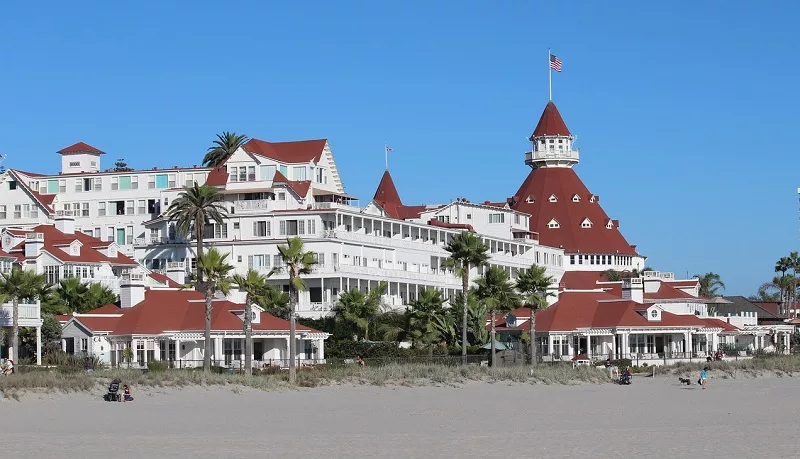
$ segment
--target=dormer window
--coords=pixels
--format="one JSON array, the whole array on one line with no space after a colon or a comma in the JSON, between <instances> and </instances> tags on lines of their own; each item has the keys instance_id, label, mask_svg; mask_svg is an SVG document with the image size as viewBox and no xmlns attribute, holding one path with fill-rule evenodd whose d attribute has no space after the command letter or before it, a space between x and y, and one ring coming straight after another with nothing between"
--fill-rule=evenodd
<instances>
[{"instance_id":1,"label":"dormer window","mask_svg":"<svg viewBox=\"0 0 800 459\"><path fill-rule=\"evenodd\" d=\"M576 202L574 203L580 202L580 198L579 195L575 194L572 198L572 202Z\"/></svg>"},{"instance_id":2,"label":"dormer window","mask_svg":"<svg viewBox=\"0 0 800 459\"><path fill-rule=\"evenodd\" d=\"M528 203L533 203L534 201L534 200L533 196L530 195L526 197L525 202Z\"/></svg>"},{"instance_id":3,"label":"dormer window","mask_svg":"<svg viewBox=\"0 0 800 459\"><path fill-rule=\"evenodd\" d=\"M652 311L651 309L650 315L652 319L656 319L658 316L658 311L654 309Z\"/></svg>"},{"instance_id":4,"label":"dormer window","mask_svg":"<svg viewBox=\"0 0 800 459\"><path fill-rule=\"evenodd\" d=\"M593 195L591 195L589 199L590 202L593 203L595 202L595 196Z\"/></svg>"},{"instance_id":5,"label":"dormer window","mask_svg":"<svg viewBox=\"0 0 800 459\"><path fill-rule=\"evenodd\" d=\"M560 228L560 224L558 223L556 219L552 219L548 222L547 227L551 229L555 229Z\"/></svg>"},{"instance_id":6,"label":"dormer window","mask_svg":"<svg viewBox=\"0 0 800 459\"><path fill-rule=\"evenodd\" d=\"M611 220L609 220L606 226L607 229L613 229L613 224Z\"/></svg>"},{"instance_id":7,"label":"dormer window","mask_svg":"<svg viewBox=\"0 0 800 459\"><path fill-rule=\"evenodd\" d=\"M550 201L548 202L557 202L557 198L554 194L550 196L548 200Z\"/></svg>"},{"instance_id":8,"label":"dormer window","mask_svg":"<svg viewBox=\"0 0 800 459\"><path fill-rule=\"evenodd\" d=\"M585 218L581 224L581 228L591 228L592 226L592 222L587 218Z\"/></svg>"}]
</instances>

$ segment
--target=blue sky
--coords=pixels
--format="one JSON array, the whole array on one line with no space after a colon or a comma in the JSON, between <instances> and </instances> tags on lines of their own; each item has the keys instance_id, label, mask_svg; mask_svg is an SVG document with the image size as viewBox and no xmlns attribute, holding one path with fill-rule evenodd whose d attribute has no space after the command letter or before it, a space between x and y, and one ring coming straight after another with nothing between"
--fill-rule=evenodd
<instances>
[{"instance_id":1,"label":"blue sky","mask_svg":"<svg viewBox=\"0 0 800 459\"><path fill-rule=\"evenodd\" d=\"M582 149L578 173L612 218L621 219L621 229L656 268L682 275L710 271L720 272L731 294L750 294L773 275L774 260L798 247L798 162L792 130L797 128L800 99L796 88L799 7L791 2L669 2L391 1L382 2L144 1L38 2L35 9L20 2L0 6L0 152L10 155L6 167L51 172L60 167L54 151L82 140L138 167L197 164L216 133L229 129L268 141L328 137L348 191L368 202L384 169L383 143L394 147L389 165L404 202L438 204L462 195L472 200L501 200L513 194L529 171L523 162L528 137L547 101L547 48L562 58L564 73L554 75L554 99Z\"/></svg>"}]
</instances>

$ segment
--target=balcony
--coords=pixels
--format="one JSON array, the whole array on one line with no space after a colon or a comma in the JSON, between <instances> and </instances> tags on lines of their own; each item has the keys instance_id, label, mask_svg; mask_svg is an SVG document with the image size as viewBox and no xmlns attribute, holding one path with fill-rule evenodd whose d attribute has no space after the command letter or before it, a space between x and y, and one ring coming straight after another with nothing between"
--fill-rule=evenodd
<instances>
[{"instance_id":1,"label":"balcony","mask_svg":"<svg viewBox=\"0 0 800 459\"><path fill-rule=\"evenodd\" d=\"M394 238L344 231L326 230L322 232L322 238L336 239L380 246L386 246L398 248L403 248L430 251L434 253L449 256L441 244L433 244L432 238L426 241L421 239L414 240L408 239Z\"/></svg>"},{"instance_id":2,"label":"balcony","mask_svg":"<svg viewBox=\"0 0 800 459\"><path fill-rule=\"evenodd\" d=\"M20 326L41 326L42 322L41 315L40 306L38 302L34 303L21 303L18 305L19 317L19 322ZM3 304L0 307L0 327L11 327L13 324L13 304L9 302Z\"/></svg>"},{"instance_id":3,"label":"balcony","mask_svg":"<svg viewBox=\"0 0 800 459\"><path fill-rule=\"evenodd\" d=\"M525 159L526 164L537 162L570 163L571 164L579 162L579 149L571 150L559 150L551 149L553 150L540 151L526 152Z\"/></svg>"},{"instance_id":4,"label":"balcony","mask_svg":"<svg viewBox=\"0 0 800 459\"><path fill-rule=\"evenodd\" d=\"M338 209L347 210L355 212L360 212L361 208L357 206L353 206L345 204L332 202L321 202L312 204L312 209L317 210Z\"/></svg>"},{"instance_id":5,"label":"balcony","mask_svg":"<svg viewBox=\"0 0 800 459\"><path fill-rule=\"evenodd\" d=\"M273 200L265 199L261 199L257 200L241 200L235 201L235 212L260 211L268 211L273 210Z\"/></svg>"},{"instance_id":6,"label":"balcony","mask_svg":"<svg viewBox=\"0 0 800 459\"><path fill-rule=\"evenodd\" d=\"M152 245L171 244L182 244L187 242L181 239L157 237L153 238L148 236L149 237L138 237L133 239L133 247L140 247Z\"/></svg>"}]
</instances>

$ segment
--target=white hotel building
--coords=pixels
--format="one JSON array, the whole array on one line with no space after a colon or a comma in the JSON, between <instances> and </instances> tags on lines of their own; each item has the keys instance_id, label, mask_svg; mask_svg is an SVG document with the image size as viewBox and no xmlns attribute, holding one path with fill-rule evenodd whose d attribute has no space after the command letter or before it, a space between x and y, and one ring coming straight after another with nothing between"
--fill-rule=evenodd
<instances>
[{"instance_id":1,"label":"white hotel building","mask_svg":"<svg viewBox=\"0 0 800 459\"><path fill-rule=\"evenodd\" d=\"M375 288L381 280L389 283L384 300L386 307L401 307L416 298L421 288L438 288L448 299L461 289L459 278L441 265L449 254L443 249L454 235L469 228L479 234L490 248L492 264L506 268L514 277L516 268L528 268L534 263L544 266L557 281L563 277L564 249L544 246L538 243L538 235L530 230L529 214L512 209L509 203L472 203L462 199L446 205L412 206L403 204L388 171L384 173L373 200L364 207L355 206L356 198L346 194L327 140L268 142L252 139L217 168L191 167L126 171L101 169L102 151L81 142L57 152L62 156L61 172L52 176L11 169L0 175L0 228L27 228L55 222L56 213L66 211L74 215L74 229L116 244L122 254L132 256L150 270L165 270L169 261L186 261L187 271L194 263L194 248L176 233L173 224L163 218L163 213L184 187L195 182L217 186L225 195L229 217L223 225L210 224L206 229L206 243L231 254L230 261L241 274L251 267L266 273L280 263L277 246L295 235L304 239L307 249L318 254L319 264L306 280L308 290L301 295L298 313L314 318L329 313L341 290ZM271 277L274 284L287 284L285 274Z\"/></svg>"}]
</instances>

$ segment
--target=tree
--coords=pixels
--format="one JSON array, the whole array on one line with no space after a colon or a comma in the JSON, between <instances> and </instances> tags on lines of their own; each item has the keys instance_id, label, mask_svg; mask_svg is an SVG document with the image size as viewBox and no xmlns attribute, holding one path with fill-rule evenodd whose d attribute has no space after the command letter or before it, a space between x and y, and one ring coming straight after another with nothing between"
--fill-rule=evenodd
<instances>
[{"instance_id":1,"label":"tree","mask_svg":"<svg viewBox=\"0 0 800 459\"><path fill-rule=\"evenodd\" d=\"M610 282L616 282L622 280L621 273L613 269L609 269L607 270L602 272L602 276L605 277L606 280Z\"/></svg>"},{"instance_id":2,"label":"tree","mask_svg":"<svg viewBox=\"0 0 800 459\"><path fill-rule=\"evenodd\" d=\"M706 298L712 298L717 296L717 292L720 288L724 290L725 286L720 277L720 275L712 272L707 273L702 275L696 274L693 276L698 279L700 284L700 296Z\"/></svg>"},{"instance_id":3,"label":"tree","mask_svg":"<svg viewBox=\"0 0 800 459\"><path fill-rule=\"evenodd\" d=\"M11 341L13 348L11 359L16 363L18 362L19 352L19 305L20 301L32 301L38 299L40 293L46 284L45 277L30 271L18 268L14 268L10 273L4 273L0 274L0 291L6 298L12 302L12 330Z\"/></svg>"},{"instance_id":4,"label":"tree","mask_svg":"<svg viewBox=\"0 0 800 459\"><path fill-rule=\"evenodd\" d=\"M380 310L382 295L386 293L387 283L381 281L378 286L367 293L356 289L341 293L338 300L335 310L335 316L336 320L349 325L355 330L363 333L363 340L369 340L369 336L370 324L374 321Z\"/></svg>"},{"instance_id":5,"label":"tree","mask_svg":"<svg viewBox=\"0 0 800 459\"><path fill-rule=\"evenodd\" d=\"M289 319L290 325L289 356L289 382L293 385L296 381L296 370L295 366L296 354L296 310L299 299L299 292L305 290L305 283L301 276L310 274L314 266L317 262L315 254L305 249L302 239L297 237L287 239L287 244L278 246L282 265L273 268L269 276L284 271L288 272L289 280Z\"/></svg>"},{"instance_id":6,"label":"tree","mask_svg":"<svg viewBox=\"0 0 800 459\"><path fill-rule=\"evenodd\" d=\"M54 289L51 297L48 297L48 301L53 301L64 305L68 312L86 313L96 308L117 302L119 298L111 290L98 283L86 283L77 278L67 278L61 280L58 286Z\"/></svg>"},{"instance_id":7,"label":"tree","mask_svg":"<svg viewBox=\"0 0 800 459\"><path fill-rule=\"evenodd\" d=\"M252 375L252 360L253 348L252 325L252 309L253 305L260 303L267 286L265 278L257 270L250 269L244 276L236 274L232 277L232 281L236 283L241 291L246 292L244 320L243 326L245 333L245 370L247 375Z\"/></svg>"},{"instance_id":8,"label":"tree","mask_svg":"<svg viewBox=\"0 0 800 459\"><path fill-rule=\"evenodd\" d=\"M553 295L547 291L555 280L551 276L547 275L546 268L533 264L530 269L519 270L515 286L524 297L531 310L530 317L530 346L531 362L533 366L537 363L536 354L535 323L536 311L547 308L548 304L547 297Z\"/></svg>"},{"instance_id":9,"label":"tree","mask_svg":"<svg viewBox=\"0 0 800 459\"><path fill-rule=\"evenodd\" d=\"M208 167L215 167L221 164L239 148L249 140L246 135L237 135L236 133L226 131L221 134L217 134L217 140L213 141L212 146L208 148L207 152L203 159L202 164Z\"/></svg>"},{"instance_id":10,"label":"tree","mask_svg":"<svg viewBox=\"0 0 800 459\"><path fill-rule=\"evenodd\" d=\"M188 237L193 230L196 241L196 254L198 261L203 254L203 240L205 224L212 221L221 226L227 216L227 211L224 205L224 197L217 188L205 184L199 187L196 181L192 187L186 187L177 198L173 200L165 215L170 221L174 221L176 229L182 236ZM195 283L200 290L202 281L201 270L198 263Z\"/></svg>"},{"instance_id":11,"label":"tree","mask_svg":"<svg viewBox=\"0 0 800 459\"><path fill-rule=\"evenodd\" d=\"M780 302L781 300L782 291L778 284L779 284L780 278L776 276L771 283L764 283L759 288L756 295L751 295L748 299L759 302Z\"/></svg>"},{"instance_id":12,"label":"tree","mask_svg":"<svg viewBox=\"0 0 800 459\"><path fill-rule=\"evenodd\" d=\"M505 269L495 266L491 266L485 271L484 275L475 280L475 293L477 298L487 306L490 317L491 326L490 331L491 353L491 362L493 368L495 366L496 340L495 324L497 315L510 311L519 307L520 302L520 298L509 278L509 276Z\"/></svg>"},{"instance_id":13,"label":"tree","mask_svg":"<svg viewBox=\"0 0 800 459\"><path fill-rule=\"evenodd\" d=\"M470 284L470 268L482 266L487 264L489 257L489 247L474 233L465 231L455 235L444 249L451 255L443 264L444 267L453 268L456 270L456 274L460 276L462 281L463 302L462 321L462 364L467 364L467 349L468 295Z\"/></svg>"},{"instance_id":14,"label":"tree","mask_svg":"<svg viewBox=\"0 0 800 459\"><path fill-rule=\"evenodd\" d=\"M437 327L437 324L441 324L441 317L446 315L443 306L444 300L441 295L440 291L433 288L423 288L419 293L418 298L410 303L409 322L410 334L413 340L423 343L429 347L429 353L432 357L433 349L432 345L443 340L442 327Z\"/></svg>"},{"instance_id":15,"label":"tree","mask_svg":"<svg viewBox=\"0 0 800 459\"><path fill-rule=\"evenodd\" d=\"M211 333L211 323L213 311L213 306L212 302L215 292L218 290L225 294L229 293L231 285L231 279L230 274L234 267L227 263L228 254L222 254L215 248L211 248L199 257L197 264L198 272L200 281L195 281L204 295L205 299L204 360L204 372L208 374L211 370L211 356L212 352Z\"/></svg>"},{"instance_id":16,"label":"tree","mask_svg":"<svg viewBox=\"0 0 800 459\"><path fill-rule=\"evenodd\" d=\"M262 301L259 304L267 313L285 320L289 320L290 313L289 296L288 294L271 285L266 284L263 296L258 300Z\"/></svg>"},{"instance_id":17,"label":"tree","mask_svg":"<svg viewBox=\"0 0 800 459\"><path fill-rule=\"evenodd\" d=\"M112 171L117 172L129 172L133 170L133 169L129 167L123 158L119 158L114 164L114 169L113 167Z\"/></svg>"}]
</instances>

